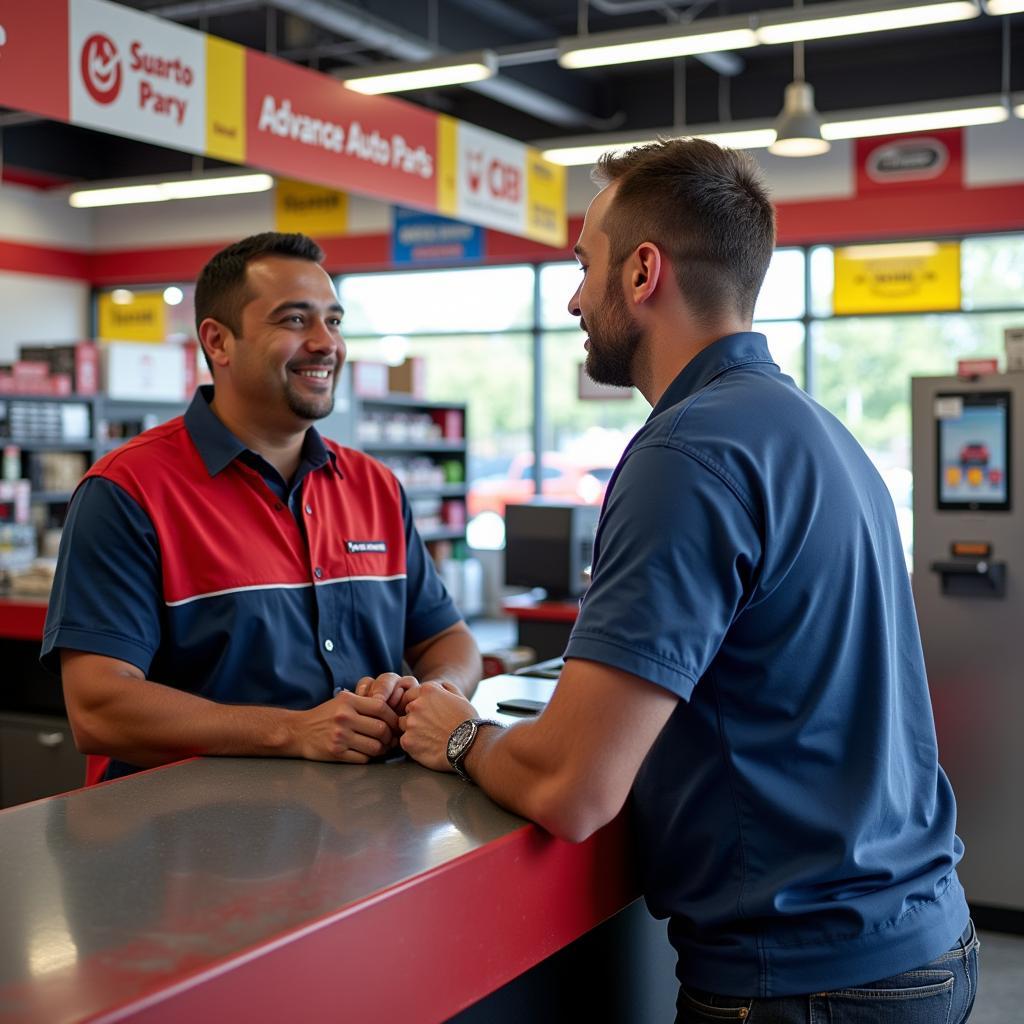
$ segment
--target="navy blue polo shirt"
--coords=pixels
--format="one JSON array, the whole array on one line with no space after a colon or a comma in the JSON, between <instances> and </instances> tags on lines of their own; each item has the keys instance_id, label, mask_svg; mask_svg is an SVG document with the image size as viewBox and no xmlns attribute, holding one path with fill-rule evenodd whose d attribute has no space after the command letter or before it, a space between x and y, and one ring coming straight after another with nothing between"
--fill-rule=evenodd
<instances>
[{"instance_id":1,"label":"navy blue polo shirt","mask_svg":"<svg viewBox=\"0 0 1024 1024\"><path fill-rule=\"evenodd\" d=\"M864 983L924 964L956 943L969 915L955 867L962 855L952 790L937 761L936 740L919 634L892 501L875 468L849 432L773 364L763 335L744 332L721 339L698 354L674 380L626 451L609 484L596 538L592 581L566 652L638 675L682 698L639 771L632 797L644 889L652 913L668 919L682 984L725 994L773 997Z\"/></svg>"},{"instance_id":2,"label":"navy blue polo shirt","mask_svg":"<svg viewBox=\"0 0 1024 1024\"><path fill-rule=\"evenodd\" d=\"M69 509L43 638L42 663L58 672L60 648L106 655L136 665L149 679L220 702L308 709L364 677L401 669L403 652L460 620L415 528L404 492L391 472L370 457L322 438L313 427L306 432L297 475L287 483L264 458L249 450L220 422L209 406L211 387L198 392L185 415L147 432L98 461L78 488ZM108 778L134 769L114 762L105 772Z\"/></svg>"}]
</instances>

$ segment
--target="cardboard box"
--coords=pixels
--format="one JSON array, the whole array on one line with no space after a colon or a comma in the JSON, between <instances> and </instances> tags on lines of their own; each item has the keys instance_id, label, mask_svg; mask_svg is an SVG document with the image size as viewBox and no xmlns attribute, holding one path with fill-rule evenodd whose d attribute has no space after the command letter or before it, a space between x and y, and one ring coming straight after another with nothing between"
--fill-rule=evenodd
<instances>
[{"instance_id":1,"label":"cardboard box","mask_svg":"<svg viewBox=\"0 0 1024 1024\"><path fill-rule=\"evenodd\" d=\"M360 397L382 397L388 395L389 385L389 366L385 363L361 360L350 363L352 376L352 385L353 393Z\"/></svg>"},{"instance_id":2,"label":"cardboard box","mask_svg":"<svg viewBox=\"0 0 1024 1024\"><path fill-rule=\"evenodd\" d=\"M426 361L424 357L409 357L399 366L390 366L388 372L388 385L391 392L407 394L417 398L426 398Z\"/></svg>"},{"instance_id":3,"label":"cardboard box","mask_svg":"<svg viewBox=\"0 0 1024 1024\"><path fill-rule=\"evenodd\" d=\"M97 344L89 341L82 341L77 343L46 345L32 344L19 346L19 356L20 360L47 363L50 377L58 379L68 378L70 391L83 395L95 395L99 388L99 356ZM67 394L63 384L48 392L54 394Z\"/></svg>"},{"instance_id":4,"label":"cardboard box","mask_svg":"<svg viewBox=\"0 0 1024 1024\"><path fill-rule=\"evenodd\" d=\"M187 352L183 345L122 342L109 342L101 347L104 389L109 398L178 402L189 397L186 390L188 377L186 368Z\"/></svg>"}]
</instances>

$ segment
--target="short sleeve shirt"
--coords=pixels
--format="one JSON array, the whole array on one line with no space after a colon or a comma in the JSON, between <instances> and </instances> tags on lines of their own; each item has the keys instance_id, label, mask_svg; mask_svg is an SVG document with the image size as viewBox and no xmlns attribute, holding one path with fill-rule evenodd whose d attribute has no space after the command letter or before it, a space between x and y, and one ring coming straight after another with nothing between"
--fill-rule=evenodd
<instances>
[{"instance_id":1,"label":"short sleeve shirt","mask_svg":"<svg viewBox=\"0 0 1024 1024\"><path fill-rule=\"evenodd\" d=\"M596 536L593 576L565 655L610 664L682 698L642 766L632 793L645 891L653 913L669 917L683 981L702 989L731 994L773 996L865 982L925 963L955 943L968 915L955 867L962 854L951 787L938 764L933 721L916 618L892 501L871 461L844 427L778 370L761 334L743 333L721 339L700 353L670 386L628 448L610 481Z\"/></svg>"}]
</instances>

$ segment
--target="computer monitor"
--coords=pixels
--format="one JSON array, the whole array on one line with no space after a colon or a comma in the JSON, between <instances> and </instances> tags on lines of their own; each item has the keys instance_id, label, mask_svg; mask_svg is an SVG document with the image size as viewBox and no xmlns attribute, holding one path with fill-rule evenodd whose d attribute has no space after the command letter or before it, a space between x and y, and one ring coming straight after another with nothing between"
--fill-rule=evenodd
<instances>
[{"instance_id":1,"label":"computer monitor","mask_svg":"<svg viewBox=\"0 0 1024 1024\"><path fill-rule=\"evenodd\" d=\"M941 392L935 396L937 505L940 510L1007 511L1011 506L1011 459L1010 455L1011 397L1008 391Z\"/></svg>"},{"instance_id":2,"label":"computer monitor","mask_svg":"<svg viewBox=\"0 0 1024 1024\"><path fill-rule=\"evenodd\" d=\"M541 587L553 598L577 597L584 592L589 582L589 570L593 553L593 544L599 513L598 506L535 501L530 504L506 505L505 524L506 533L505 564L506 584L512 586Z\"/></svg>"}]
</instances>

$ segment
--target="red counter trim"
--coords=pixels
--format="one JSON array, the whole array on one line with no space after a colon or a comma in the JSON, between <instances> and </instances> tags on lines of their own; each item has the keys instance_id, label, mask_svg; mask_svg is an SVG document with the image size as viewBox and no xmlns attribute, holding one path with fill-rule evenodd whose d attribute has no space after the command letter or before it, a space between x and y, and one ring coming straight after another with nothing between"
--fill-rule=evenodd
<instances>
[{"instance_id":1,"label":"red counter trim","mask_svg":"<svg viewBox=\"0 0 1024 1024\"><path fill-rule=\"evenodd\" d=\"M639 894L626 859L625 824L621 817L583 844L566 844L529 824L462 857L188 977L178 983L92 1018L94 1024L173 1024L214 1019L218 1007L231 1007L233 1018L257 1024L275 1024L282 1020L351 1020L413 1024L444 1020L481 999L613 915Z\"/></svg>"},{"instance_id":2,"label":"red counter trim","mask_svg":"<svg viewBox=\"0 0 1024 1024\"><path fill-rule=\"evenodd\" d=\"M5 598L0 598L0 638L26 640L40 642L42 637L48 604L44 601L20 600Z\"/></svg>"}]
</instances>

